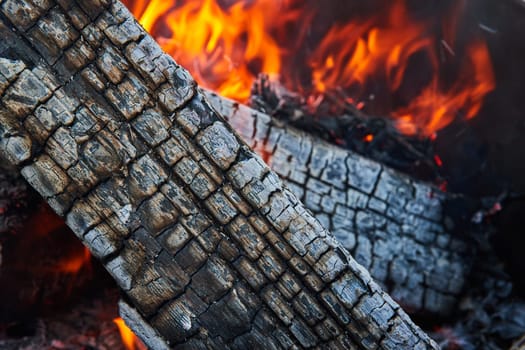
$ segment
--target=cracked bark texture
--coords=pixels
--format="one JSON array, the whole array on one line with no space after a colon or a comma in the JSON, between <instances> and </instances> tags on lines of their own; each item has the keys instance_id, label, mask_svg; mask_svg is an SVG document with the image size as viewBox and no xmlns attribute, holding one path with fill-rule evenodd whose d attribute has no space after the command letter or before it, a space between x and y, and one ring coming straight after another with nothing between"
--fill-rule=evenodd
<instances>
[{"instance_id":1,"label":"cracked bark texture","mask_svg":"<svg viewBox=\"0 0 525 350\"><path fill-rule=\"evenodd\" d=\"M284 185L213 110L188 73L163 52L118 0L1 0L0 11L0 151L66 221L68 225L105 266L127 296L120 306L124 317L143 340L152 347L260 349L296 348L421 349L438 347L372 279Z\"/></svg>"},{"instance_id":2,"label":"cracked bark texture","mask_svg":"<svg viewBox=\"0 0 525 350\"><path fill-rule=\"evenodd\" d=\"M461 295L475 258L475 244L471 236L453 231L457 220L446 216L445 209L447 201L453 201L456 196L442 192L429 184L413 180L405 175L350 151L332 145L320 139L286 125L264 114L207 91L203 91L212 105L230 124L247 144L264 158L265 162L278 174L286 185L352 255L392 297L411 313L434 313L446 315L453 311Z\"/></svg>"}]
</instances>

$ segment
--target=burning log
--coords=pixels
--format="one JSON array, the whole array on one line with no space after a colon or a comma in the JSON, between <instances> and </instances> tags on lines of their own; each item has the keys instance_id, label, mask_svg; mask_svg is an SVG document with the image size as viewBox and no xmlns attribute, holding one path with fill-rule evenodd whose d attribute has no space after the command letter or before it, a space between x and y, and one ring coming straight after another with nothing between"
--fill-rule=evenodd
<instances>
[{"instance_id":1,"label":"burning log","mask_svg":"<svg viewBox=\"0 0 525 350\"><path fill-rule=\"evenodd\" d=\"M406 309L415 313L430 313L449 314L457 302L474 261L476 246L472 236L456 232L455 226L469 223L471 215L466 205L454 205L454 218L446 210L454 203L463 203L463 197L445 193L429 184L413 180L407 176L350 151L344 150L244 106L205 91L214 108L222 115L247 143L263 157L267 163L283 180L288 187L353 256Z\"/></svg>"},{"instance_id":2,"label":"burning log","mask_svg":"<svg viewBox=\"0 0 525 350\"><path fill-rule=\"evenodd\" d=\"M436 348L436 344L426 336L335 240L284 185L212 109L187 72L161 51L120 2L112 0L54 1L5 0L1 2L0 83L0 151L9 161L17 165L27 180L67 222L69 226L103 263L127 296L120 306L123 318L153 349L184 344L189 347L277 348L327 346L331 348Z\"/></svg>"},{"instance_id":3,"label":"burning log","mask_svg":"<svg viewBox=\"0 0 525 350\"><path fill-rule=\"evenodd\" d=\"M249 106L274 118L284 121L300 130L304 130L341 147L350 150L421 180L436 182L444 182L439 173L440 159L436 157L432 137L425 137L421 135L405 135L400 132L398 122L384 116L376 117L365 114L354 105L344 91L326 92L313 102L299 94L290 91L278 81L270 78L261 73L253 85L249 102Z\"/></svg>"}]
</instances>

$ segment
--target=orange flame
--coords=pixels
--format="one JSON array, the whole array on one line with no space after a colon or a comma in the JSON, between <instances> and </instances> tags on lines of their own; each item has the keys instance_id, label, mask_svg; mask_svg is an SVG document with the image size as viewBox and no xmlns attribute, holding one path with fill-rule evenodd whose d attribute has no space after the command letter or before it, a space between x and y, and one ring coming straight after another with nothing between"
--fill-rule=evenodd
<instances>
[{"instance_id":1,"label":"orange flame","mask_svg":"<svg viewBox=\"0 0 525 350\"><path fill-rule=\"evenodd\" d=\"M342 25L336 25L330 29L313 55L310 63L313 67L313 77L314 85L319 92L324 92L327 88L346 87L356 84L364 85L369 78L376 76L384 70L387 81L392 91L396 90L401 85L409 56L433 44L431 40L422 36L425 26L421 24L411 24L402 2L398 1L393 7L390 12L386 28L373 26L373 22L380 21L379 17L374 20L369 20L362 23L352 22Z\"/></svg>"},{"instance_id":2,"label":"orange flame","mask_svg":"<svg viewBox=\"0 0 525 350\"><path fill-rule=\"evenodd\" d=\"M91 266L91 256L90 251L85 246L82 254L78 254L67 257L57 263L56 270L58 272L75 275L79 273L81 269L85 267L90 268Z\"/></svg>"},{"instance_id":3,"label":"orange flame","mask_svg":"<svg viewBox=\"0 0 525 350\"><path fill-rule=\"evenodd\" d=\"M181 6L177 6L177 1L151 0L147 6L144 1L133 2L131 8L135 15L140 15L140 21L144 28L153 34L164 50L171 55L181 64L190 70L195 79L203 86L216 91L224 96L240 100L248 100L252 83L259 72L265 72L271 75L279 73L281 66L281 50L275 41L268 32L268 16L279 17L279 1L275 0L256 1L249 5L241 1L225 9L214 0L187 1Z\"/></svg>"},{"instance_id":4,"label":"orange flame","mask_svg":"<svg viewBox=\"0 0 525 350\"><path fill-rule=\"evenodd\" d=\"M119 317L114 319L113 322L117 325L124 345L127 350L147 350L147 348L141 340L128 328L123 319Z\"/></svg>"},{"instance_id":5,"label":"orange flame","mask_svg":"<svg viewBox=\"0 0 525 350\"><path fill-rule=\"evenodd\" d=\"M471 60L453 86L444 92L439 90L437 76L407 107L397 110L393 114L397 119L399 129L407 134L421 133L429 136L452 122L458 112L462 113L467 120L475 117L481 108L485 95L494 89L494 79L490 64L490 59L487 47L484 43L475 43L468 48L468 53Z\"/></svg>"},{"instance_id":6,"label":"orange flame","mask_svg":"<svg viewBox=\"0 0 525 350\"><path fill-rule=\"evenodd\" d=\"M486 43L476 40L467 47L464 61L455 84L446 89L440 88L440 79L439 44L429 28L431 23L427 22L410 20L403 1L396 1L390 10L388 21L382 21L378 18L361 23L354 22L340 26L334 26L323 39L311 62L313 69L314 86L319 93L340 87L345 88L358 87L358 94L370 79L381 79L387 83L390 92L394 94L401 88L409 68L410 57L418 53L424 53L431 67L432 78L407 105L391 109L390 113L396 120L396 124L401 132L411 135L418 134L429 136L449 124L460 111L466 119L472 118L479 112L486 94L493 90L495 86L491 62ZM451 37L449 25L446 37ZM382 22L380 26L374 22Z\"/></svg>"},{"instance_id":7,"label":"orange flame","mask_svg":"<svg viewBox=\"0 0 525 350\"><path fill-rule=\"evenodd\" d=\"M54 259L51 264L44 264L37 267L36 270L45 271L56 274L77 275L81 270L90 274L91 264L91 255L89 249L79 244L68 246L71 249L68 249ZM64 220L54 213L48 205L43 205L38 207L35 213L27 223L24 230L38 238L45 239L45 238L54 239L60 234L60 230L65 227Z\"/></svg>"},{"instance_id":8,"label":"orange flame","mask_svg":"<svg viewBox=\"0 0 525 350\"><path fill-rule=\"evenodd\" d=\"M313 24L319 26L315 11L304 5L300 11L292 6L293 0L243 0L229 1L230 6L220 5L225 1L215 0L149 0L126 0L127 5L143 25L156 39L165 51L172 55L179 63L188 69L202 86L216 91L220 94L244 102L249 98L251 86L258 73L263 72L275 78L280 77L292 90L305 91L304 87L294 80L295 73L306 71L311 77L311 87L306 95L319 96L340 88L347 91L351 100L361 105L370 93L367 86L379 82L385 85L392 97L403 93L408 80L415 75L410 65L414 56L424 56L431 72L429 79L417 83L417 92L394 103L394 97L386 100L387 110L403 133L429 136L447 125L460 114L466 119L474 117L480 109L484 98L495 86L491 62L486 43L475 39L456 57L453 51L457 43L455 33L465 1L460 0L454 8L455 12L438 24L435 19L425 20L411 18L404 0L392 0L386 16L382 13L363 20L353 20L346 23L336 23L324 30L324 36L316 42L309 42L306 33ZM444 84L442 74L443 58L442 47L446 48L461 69L453 84ZM311 48L300 54L306 57L301 63L289 53L289 48L306 47ZM275 39L290 24L305 23L301 30L289 30L286 38ZM436 33L440 26L443 39L439 40Z\"/></svg>"}]
</instances>

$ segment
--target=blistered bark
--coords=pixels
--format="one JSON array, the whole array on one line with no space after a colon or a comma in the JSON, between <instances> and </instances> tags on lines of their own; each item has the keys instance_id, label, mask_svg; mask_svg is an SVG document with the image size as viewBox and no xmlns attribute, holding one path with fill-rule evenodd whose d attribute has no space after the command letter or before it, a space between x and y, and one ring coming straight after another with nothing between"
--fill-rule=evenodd
<instances>
[{"instance_id":1,"label":"blistered bark","mask_svg":"<svg viewBox=\"0 0 525 350\"><path fill-rule=\"evenodd\" d=\"M213 110L188 73L163 52L117 0L5 0L0 2L0 97L1 153L20 168L23 175L102 262L127 296L123 312L135 331L153 347L265 349L303 347L407 349L436 348L436 344L427 337L336 241L253 152Z\"/></svg>"},{"instance_id":2,"label":"blistered bark","mask_svg":"<svg viewBox=\"0 0 525 350\"><path fill-rule=\"evenodd\" d=\"M354 153L335 146L244 106L205 91L211 104L230 124L247 144L261 154L272 170L276 172L287 186L352 255L405 309L415 313L437 313L445 316L455 309L475 258L475 244L466 232L458 233L454 226L461 223L447 215L447 204L456 201L458 196L445 193L427 183L416 181L405 175ZM456 206L455 211L461 211L462 207Z\"/></svg>"}]
</instances>

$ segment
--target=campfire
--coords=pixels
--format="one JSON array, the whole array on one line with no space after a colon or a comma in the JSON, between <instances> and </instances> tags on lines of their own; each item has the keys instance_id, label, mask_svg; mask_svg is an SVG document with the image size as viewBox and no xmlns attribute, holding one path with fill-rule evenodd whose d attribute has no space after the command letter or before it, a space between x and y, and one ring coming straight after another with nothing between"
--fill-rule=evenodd
<instances>
[{"instance_id":1,"label":"campfire","mask_svg":"<svg viewBox=\"0 0 525 350\"><path fill-rule=\"evenodd\" d=\"M492 174L478 177L499 192L460 188L469 169L458 168L448 141L460 139L456 130L472 135L469 125L491 110L491 96L501 94L491 38L497 30L472 18L475 7L467 1L421 4L410 0L376 1L367 4L289 0L207 0L189 1L123 0L125 6L161 48L162 52L117 0L55 1L48 2L0 0L0 33L7 38L0 50L0 284L9 286L1 291L0 345L10 349L133 349L212 346L219 348L274 347L391 348L496 349L522 349L525 332L525 302L520 291L519 265L500 254L516 237L509 237L523 198L512 185L502 191ZM522 10L520 2L504 5ZM455 146L465 148L470 144L463 140Z\"/></svg>"},{"instance_id":2,"label":"campfire","mask_svg":"<svg viewBox=\"0 0 525 350\"><path fill-rule=\"evenodd\" d=\"M466 4L464 0L440 10L440 16L411 14L405 0L390 1L380 11L360 10L354 6L332 9L348 13L347 17L322 12L319 4L302 1L236 1L224 4L216 0L186 2L152 1L129 1L125 2L147 31L158 41L162 48L190 71L200 85L239 102L248 102L253 83L262 72L279 81L290 91L298 93L313 106L329 94L342 90L347 101L365 112L393 118L402 133L412 135L429 136L446 126L458 116L467 119L475 117L482 105L484 97L494 89L495 85L488 48L480 33L473 33L467 38L457 38Z\"/></svg>"}]
</instances>

